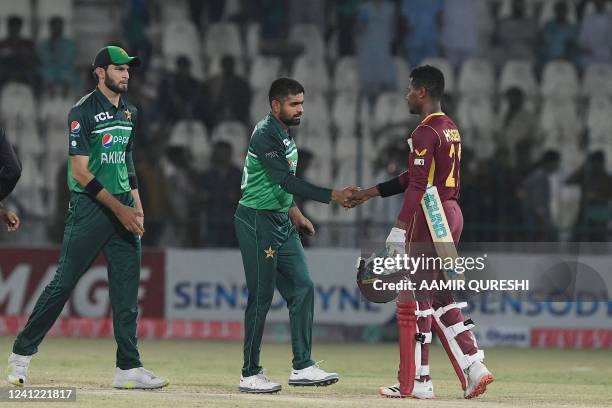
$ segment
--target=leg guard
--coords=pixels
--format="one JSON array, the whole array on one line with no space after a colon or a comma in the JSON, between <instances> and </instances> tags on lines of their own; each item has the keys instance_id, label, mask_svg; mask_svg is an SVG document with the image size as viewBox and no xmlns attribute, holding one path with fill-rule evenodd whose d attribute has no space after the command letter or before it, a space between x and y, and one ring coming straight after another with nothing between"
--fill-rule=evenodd
<instances>
[{"instance_id":1,"label":"leg guard","mask_svg":"<svg viewBox=\"0 0 612 408\"><path fill-rule=\"evenodd\" d=\"M452 324L445 325L442 320L442 316L451 310L463 308L467 306L467 302L457 303L453 302L445 306L435 309L433 315L434 316L433 327L439 337L442 344L445 349L461 383L462 389L466 390L467 384L467 377L465 371L473 362L484 360L484 352L477 349L476 353L469 355L464 352L457 341L456 336L474 327L473 320L469 319ZM472 333L468 332L475 347L477 348L476 341ZM458 315L462 318L462 314Z\"/></svg>"},{"instance_id":2,"label":"leg guard","mask_svg":"<svg viewBox=\"0 0 612 408\"><path fill-rule=\"evenodd\" d=\"M422 310L417 310L415 314L417 318L417 327L418 331L415 335L415 379L423 380L423 377L428 377L430 373L428 349L432 339L431 326L433 311L430 307ZM420 301L418 306L423 307Z\"/></svg>"},{"instance_id":3,"label":"leg guard","mask_svg":"<svg viewBox=\"0 0 612 408\"><path fill-rule=\"evenodd\" d=\"M415 351L416 317L415 313L416 307L416 301L410 301L408 302L398 302L396 313L399 335L400 357L399 375L400 389L401 396L410 396L413 390L415 375Z\"/></svg>"}]
</instances>

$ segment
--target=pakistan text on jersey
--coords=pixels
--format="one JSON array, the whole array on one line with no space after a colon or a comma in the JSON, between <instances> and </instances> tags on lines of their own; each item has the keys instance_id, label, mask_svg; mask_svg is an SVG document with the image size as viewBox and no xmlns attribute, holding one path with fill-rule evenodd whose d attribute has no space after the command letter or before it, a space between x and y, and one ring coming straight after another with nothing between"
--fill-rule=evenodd
<instances>
[{"instance_id":1,"label":"pakistan text on jersey","mask_svg":"<svg viewBox=\"0 0 612 408\"><path fill-rule=\"evenodd\" d=\"M115 151L116 152L102 153L101 154L101 163L103 164L107 163L108 164L125 164L125 158L126 154L125 152Z\"/></svg>"}]
</instances>

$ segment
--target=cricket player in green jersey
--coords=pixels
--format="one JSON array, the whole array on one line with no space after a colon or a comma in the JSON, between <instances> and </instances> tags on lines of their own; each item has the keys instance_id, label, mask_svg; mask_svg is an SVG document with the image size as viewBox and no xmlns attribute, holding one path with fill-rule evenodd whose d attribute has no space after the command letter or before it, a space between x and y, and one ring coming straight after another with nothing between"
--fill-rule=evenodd
<instances>
[{"instance_id":1,"label":"cricket player in green jersey","mask_svg":"<svg viewBox=\"0 0 612 408\"><path fill-rule=\"evenodd\" d=\"M56 321L77 282L88 269L101 250L108 264L109 295L112 307L114 333L117 344L115 380L113 384L114 388L159 388L167 385L168 381L143 368L137 346L138 291L140 278L141 244L140 239L144 232L144 218L132 156L133 132L137 119L137 109L121 96L128 90L129 68L140 64L138 57L132 57L119 47L110 46L100 49L94 60L93 67L98 83L96 89L79 100L70 111L68 118L68 184L71 194L62 243L59 265L52 281L48 284L39 298L25 327L18 335L8 362L8 382L21 387L28 381L27 372L30 361L48 331Z\"/></svg>"},{"instance_id":2,"label":"cricket player in green jersey","mask_svg":"<svg viewBox=\"0 0 612 408\"><path fill-rule=\"evenodd\" d=\"M245 315L244 362L239 388L241 392L260 393L279 392L281 385L273 382L265 376L259 362L262 337L266 318L276 287L287 303L289 311L293 356L293 365L288 384L296 386L331 385L340 380L337 374L324 372L311 358L314 288L310 278L303 247L298 233L302 232L311 235L315 233L313 225L300 211L293 201L293 194L324 203L332 201L344 204L356 188L348 187L342 190L334 190L318 187L296 177L298 154L296 144L288 127L299 125L303 111L304 89L297 81L287 78L279 78L272 83L269 93L271 112L257 124L251 137L245 162L241 187L242 196L235 214L235 228L242 256L248 290L248 299Z\"/></svg>"}]
</instances>

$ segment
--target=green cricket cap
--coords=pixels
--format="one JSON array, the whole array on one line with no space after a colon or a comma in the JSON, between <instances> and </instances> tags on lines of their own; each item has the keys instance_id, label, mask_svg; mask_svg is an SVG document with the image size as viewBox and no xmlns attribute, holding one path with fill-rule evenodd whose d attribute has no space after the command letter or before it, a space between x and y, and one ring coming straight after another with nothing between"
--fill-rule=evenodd
<instances>
[{"instance_id":1,"label":"green cricket cap","mask_svg":"<svg viewBox=\"0 0 612 408\"><path fill-rule=\"evenodd\" d=\"M112 64L115 65L120 65L127 64L130 66L140 66L140 59L136 56L129 56L127 52L120 47L116 46L108 46L99 50L94 59L93 66L94 69L98 67L104 67Z\"/></svg>"}]
</instances>

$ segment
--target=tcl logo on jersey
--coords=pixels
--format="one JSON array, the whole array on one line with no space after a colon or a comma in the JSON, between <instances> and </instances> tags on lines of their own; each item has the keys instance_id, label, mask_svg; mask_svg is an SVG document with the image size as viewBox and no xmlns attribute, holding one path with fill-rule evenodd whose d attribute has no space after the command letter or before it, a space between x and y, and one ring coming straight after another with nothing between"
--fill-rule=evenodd
<instances>
[{"instance_id":1,"label":"tcl logo on jersey","mask_svg":"<svg viewBox=\"0 0 612 408\"><path fill-rule=\"evenodd\" d=\"M81 126L79 122L77 121L72 121L70 125L70 129L71 133L79 133L81 129Z\"/></svg>"},{"instance_id":2,"label":"tcl logo on jersey","mask_svg":"<svg viewBox=\"0 0 612 408\"><path fill-rule=\"evenodd\" d=\"M107 112L103 112L96 114L94 117L95 121L98 122L115 118Z\"/></svg>"},{"instance_id":3,"label":"tcl logo on jersey","mask_svg":"<svg viewBox=\"0 0 612 408\"><path fill-rule=\"evenodd\" d=\"M102 136L101 142L102 146L107 149L111 147L114 143L119 143L124 145L128 143L130 137L126 136L111 136L113 135L107 133Z\"/></svg>"}]
</instances>

